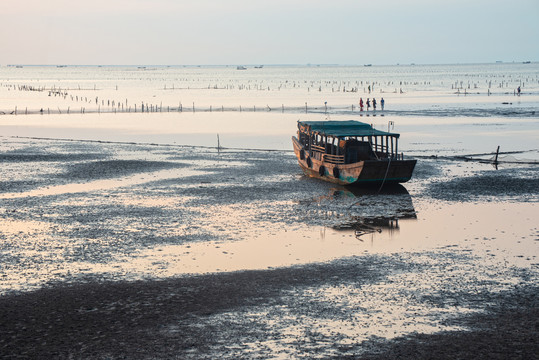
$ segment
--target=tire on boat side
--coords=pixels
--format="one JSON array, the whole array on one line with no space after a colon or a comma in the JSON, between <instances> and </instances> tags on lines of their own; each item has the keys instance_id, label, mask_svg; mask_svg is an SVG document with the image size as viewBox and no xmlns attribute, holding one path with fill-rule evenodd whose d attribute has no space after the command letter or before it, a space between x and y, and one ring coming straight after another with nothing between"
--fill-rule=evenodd
<instances>
[{"instance_id":1,"label":"tire on boat side","mask_svg":"<svg viewBox=\"0 0 539 360\"><path fill-rule=\"evenodd\" d=\"M305 160L305 151L302 149L299 154L300 154L300 160Z\"/></svg>"},{"instance_id":2,"label":"tire on boat side","mask_svg":"<svg viewBox=\"0 0 539 360\"><path fill-rule=\"evenodd\" d=\"M311 168L312 168L312 161L309 156L308 158L307 156L306 162L308 167Z\"/></svg>"},{"instance_id":3,"label":"tire on boat side","mask_svg":"<svg viewBox=\"0 0 539 360\"><path fill-rule=\"evenodd\" d=\"M334 167L333 170L333 175L335 178L339 178L340 174L340 172L338 168L336 167Z\"/></svg>"},{"instance_id":4,"label":"tire on boat side","mask_svg":"<svg viewBox=\"0 0 539 360\"><path fill-rule=\"evenodd\" d=\"M326 170L324 166L322 166L324 165L320 166L319 171L319 175L321 176L325 176L325 170Z\"/></svg>"}]
</instances>

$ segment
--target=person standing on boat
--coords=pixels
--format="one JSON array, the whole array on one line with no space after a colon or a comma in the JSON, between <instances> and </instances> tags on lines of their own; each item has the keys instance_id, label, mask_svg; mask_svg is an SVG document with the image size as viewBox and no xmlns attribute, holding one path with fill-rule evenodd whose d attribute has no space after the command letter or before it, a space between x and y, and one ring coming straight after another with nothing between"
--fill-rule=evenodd
<instances>
[{"instance_id":1,"label":"person standing on boat","mask_svg":"<svg viewBox=\"0 0 539 360\"><path fill-rule=\"evenodd\" d=\"M381 98L380 102L382 111L384 110L384 106L385 102L384 98Z\"/></svg>"},{"instance_id":2,"label":"person standing on boat","mask_svg":"<svg viewBox=\"0 0 539 360\"><path fill-rule=\"evenodd\" d=\"M368 97L366 101L367 111L369 111L370 105L370 100Z\"/></svg>"},{"instance_id":3,"label":"person standing on boat","mask_svg":"<svg viewBox=\"0 0 539 360\"><path fill-rule=\"evenodd\" d=\"M376 105L377 103L375 99L376 98L373 98L372 103L373 107L373 111L377 110L376 109Z\"/></svg>"},{"instance_id":4,"label":"person standing on boat","mask_svg":"<svg viewBox=\"0 0 539 360\"><path fill-rule=\"evenodd\" d=\"M359 101L360 111L363 111L364 105L363 100L361 97Z\"/></svg>"}]
</instances>

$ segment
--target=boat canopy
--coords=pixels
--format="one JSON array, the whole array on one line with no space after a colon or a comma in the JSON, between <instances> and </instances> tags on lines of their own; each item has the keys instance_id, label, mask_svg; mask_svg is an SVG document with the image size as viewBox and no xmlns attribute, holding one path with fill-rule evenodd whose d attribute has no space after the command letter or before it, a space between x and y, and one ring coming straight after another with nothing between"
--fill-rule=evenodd
<instances>
[{"instance_id":1,"label":"boat canopy","mask_svg":"<svg viewBox=\"0 0 539 360\"><path fill-rule=\"evenodd\" d=\"M331 136L340 138L349 137L380 136L390 136L395 138L399 138L400 134L387 132L374 129L370 124L365 123L353 120L349 120L345 121L298 121L300 126L308 127L308 131L315 132L328 136Z\"/></svg>"}]
</instances>

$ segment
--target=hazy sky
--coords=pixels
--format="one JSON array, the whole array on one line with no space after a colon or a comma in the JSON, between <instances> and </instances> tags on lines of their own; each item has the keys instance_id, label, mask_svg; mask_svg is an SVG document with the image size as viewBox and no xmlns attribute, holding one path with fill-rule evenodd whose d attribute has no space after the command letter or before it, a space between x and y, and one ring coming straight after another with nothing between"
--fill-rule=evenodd
<instances>
[{"instance_id":1,"label":"hazy sky","mask_svg":"<svg viewBox=\"0 0 539 360\"><path fill-rule=\"evenodd\" d=\"M258 0L0 0L0 65L15 64L158 64L166 65L187 64L336 64L455 63L539 60L539 0Z\"/></svg>"}]
</instances>

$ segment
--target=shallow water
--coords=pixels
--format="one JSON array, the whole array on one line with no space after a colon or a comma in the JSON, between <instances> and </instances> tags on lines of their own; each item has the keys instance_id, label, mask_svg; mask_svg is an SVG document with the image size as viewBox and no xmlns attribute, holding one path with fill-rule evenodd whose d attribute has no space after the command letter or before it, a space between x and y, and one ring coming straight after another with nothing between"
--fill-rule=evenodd
<instances>
[{"instance_id":1,"label":"shallow water","mask_svg":"<svg viewBox=\"0 0 539 360\"><path fill-rule=\"evenodd\" d=\"M400 150L420 158L412 180L400 187L363 190L339 187L303 176L290 149L298 118L326 119L324 112L257 112L107 113L0 115L0 247L1 265L0 292L5 299L17 293L30 294L41 288L142 280L149 286L170 279L195 278L206 273L218 278L259 272L279 293L269 301L198 315L192 329L220 328L235 329L242 340L232 344L225 334L217 335L205 355L299 357L306 353L329 357L361 354L362 342L444 331L467 331L456 319L485 311L498 293L536 284L539 263L537 215L539 167L521 162L538 158L539 120L529 114L537 109L537 67L508 63L500 68L494 66L368 69L265 69L255 75L225 68L210 69L52 68L0 69L2 106L10 108L24 100L31 106L64 106L70 101L38 92L18 91L9 85L28 83L70 88L69 92L129 96L128 103L153 99L166 103L178 94L208 106L219 101L230 104L239 100L258 105L266 103L320 101L326 97L340 106L356 101L359 94L341 90L365 79L378 86L404 79L406 92L386 97L393 108L384 116L331 109L330 119L361 119L387 130L390 119L401 136ZM487 78L504 91L525 80L525 93L519 98L504 93L463 97L450 91L456 79L468 80L482 92ZM487 159L498 145L517 161L498 165L459 159L454 156L476 154L476 159ZM159 324L159 334L171 338L185 326L171 320ZM519 100L517 116L504 114L498 102ZM327 274L330 280L316 281L318 271ZM253 338L243 334L245 329L260 334ZM211 81L218 89L200 86ZM358 79L344 84L352 73ZM135 306L127 296L125 306ZM253 148L279 151L244 150Z\"/></svg>"},{"instance_id":2,"label":"shallow water","mask_svg":"<svg viewBox=\"0 0 539 360\"><path fill-rule=\"evenodd\" d=\"M290 137L296 132L296 120L355 119L370 123L379 129L403 133L400 149L411 155L460 155L495 152L499 145L502 152L526 152L516 155L516 160L539 160L537 149L539 109L539 64L504 64L393 66L356 67L352 66L300 66L268 67L238 71L233 67L38 67L0 67L0 127L2 136L15 136L170 144L201 146L291 150ZM385 98L386 104L384 111L359 111L358 104L360 98ZM151 113L141 113L142 105L150 109ZM515 91L520 85L522 96L516 96Z\"/></svg>"}]
</instances>

